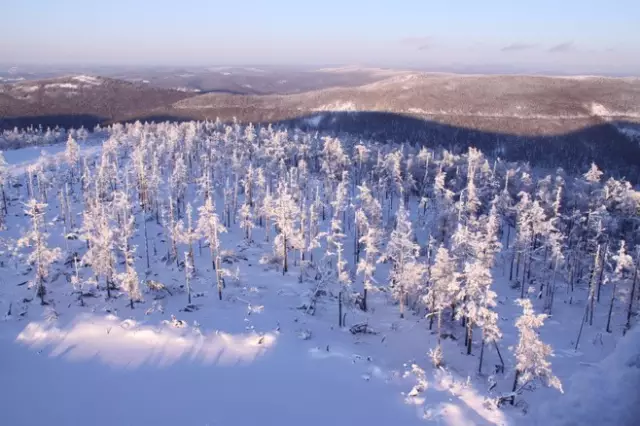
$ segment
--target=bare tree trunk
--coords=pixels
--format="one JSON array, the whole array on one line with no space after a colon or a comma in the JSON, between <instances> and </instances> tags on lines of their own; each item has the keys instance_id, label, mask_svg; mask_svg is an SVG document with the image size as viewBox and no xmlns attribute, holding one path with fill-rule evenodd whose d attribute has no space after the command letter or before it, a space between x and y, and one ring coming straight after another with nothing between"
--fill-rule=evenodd
<instances>
[{"instance_id":1,"label":"bare tree trunk","mask_svg":"<svg viewBox=\"0 0 640 426\"><path fill-rule=\"evenodd\" d=\"M509 278L510 282L513 278L513 275L514 263L516 256L515 249L514 252L513 252L510 264L510 273Z\"/></svg>"},{"instance_id":2,"label":"bare tree trunk","mask_svg":"<svg viewBox=\"0 0 640 426\"><path fill-rule=\"evenodd\" d=\"M506 247L507 251L509 249L510 235L510 231L511 227L510 224L507 224L507 230L506 243Z\"/></svg>"},{"instance_id":3,"label":"bare tree trunk","mask_svg":"<svg viewBox=\"0 0 640 426\"><path fill-rule=\"evenodd\" d=\"M520 370L516 370L513 384L512 388L512 392L515 392L517 388L517 385L520 374ZM511 405L514 405L515 403L515 395L513 395L511 399Z\"/></svg>"},{"instance_id":4,"label":"bare tree trunk","mask_svg":"<svg viewBox=\"0 0 640 426\"><path fill-rule=\"evenodd\" d=\"M362 305L364 313L365 312L367 312L367 288L365 287L363 291L363 301Z\"/></svg>"},{"instance_id":5,"label":"bare tree trunk","mask_svg":"<svg viewBox=\"0 0 640 426\"><path fill-rule=\"evenodd\" d=\"M481 344L481 349L480 353L479 362L478 373L481 374L482 374L483 359L485 344L484 337L484 332L483 334Z\"/></svg>"},{"instance_id":6,"label":"bare tree trunk","mask_svg":"<svg viewBox=\"0 0 640 426\"><path fill-rule=\"evenodd\" d=\"M494 341L494 346L498 355L499 359L501 363L501 371L504 372L504 370L505 364L499 348L497 341Z\"/></svg>"},{"instance_id":7,"label":"bare tree trunk","mask_svg":"<svg viewBox=\"0 0 640 426\"><path fill-rule=\"evenodd\" d=\"M608 253L608 244L605 244L604 254L602 256L600 268L598 281L597 285L596 300L598 302L600 302L600 296L603 279L603 275L605 267L605 265Z\"/></svg>"},{"instance_id":8,"label":"bare tree trunk","mask_svg":"<svg viewBox=\"0 0 640 426\"><path fill-rule=\"evenodd\" d=\"M593 268L591 275L590 282L588 303L589 311L589 326L593 325L593 318L595 297L596 275L598 273L597 269L600 263L601 250L601 246L599 245L597 250Z\"/></svg>"},{"instance_id":9,"label":"bare tree trunk","mask_svg":"<svg viewBox=\"0 0 640 426\"><path fill-rule=\"evenodd\" d=\"M0 186L2 193L3 206L4 214L6 215L8 214L8 210L6 196L4 186L4 184L0 184Z\"/></svg>"},{"instance_id":10,"label":"bare tree trunk","mask_svg":"<svg viewBox=\"0 0 640 426\"><path fill-rule=\"evenodd\" d=\"M145 249L146 259L146 265L147 269L150 269L149 248L148 238L147 227L146 214L144 208L143 209L143 213L142 218L144 226Z\"/></svg>"},{"instance_id":11,"label":"bare tree trunk","mask_svg":"<svg viewBox=\"0 0 640 426\"><path fill-rule=\"evenodd\" d=\"M343 325L342 320L343 319L342 314L342 291L340 291L338 295L338 299L339 315L339 325L340 329Z\"/></svg>"},{"instance_id":12,"label":"bare tree trunk","mask_svg":"<svg viewBox=\"0 0 640 426\"><path fill-rule=\"evenodd\" d=\"M638 262L637 260L634 275L634 276L630 293L629 302L627 312L627 317L625 327L625 333L629 330L630 326L634 300L636 285L638 274Z\"/></svg>"},{"instance_id":13,"label":"bare tree trunk","mask_svg":"<svg viewBox=\"0 0 640 426\"><path fill-rule=\"evenodd\" d=\"M287 240L286 233L283 237L283 276L288 270L287 249Z\"/></svg>"},{"instance_id":14,"label":"bare tree trunk","mask_svg":"<svg viewBox=\"0 0 640 426\"><path fill-rule=\"evenodd\" d=\"M614 282L612 288L612 292L608 314L607 324L606 327L606 331L610 333L611 331L610 327L611 321L612 312L614 304L616 288L616 282Z\"/></svg>"},{"instance_id":15,"label":"bare tree trunk","mask_svg":"<svg viewBox=\"0 0 640 426\"><path fill-rule=\"evenodd\" d=\"M587 320L588 307L588 303L585 307L584 315L583 316L576 341L575 348L573 349L577 352L580 340L584 325Z\"/></svg>"}]
</instances>

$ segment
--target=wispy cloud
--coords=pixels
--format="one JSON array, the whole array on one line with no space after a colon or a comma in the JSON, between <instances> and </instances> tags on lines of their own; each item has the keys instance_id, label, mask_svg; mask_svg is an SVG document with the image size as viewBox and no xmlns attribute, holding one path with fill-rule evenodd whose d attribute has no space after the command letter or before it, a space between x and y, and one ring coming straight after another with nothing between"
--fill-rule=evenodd
<instances>
[{"instance_id":1,"label":"wispy cloud","mask_svg":"<svg viewBox=\"0 0 640 426\"><path fill-rule=\"evenodd\" d=\"M573 42L564 42L553 46L548 49L548 52L553 53L563 53L571 51L576 49L575 48Z\"/></svg>"},{"instance_id":2,"label":"wispy cloud","mask_svg":"<svg viewBox=\"0 0 640 426\"><path fill-rule=\"evenodd\" d=\"M421 51L430 49L433 45L433 39L430 37L424 36L426 37L408 37L400 39L399 43L407 46L414 47L418 50L422 50Z\"/></svg>"},{"instance_id":3,"label":"wispy cloud","mask_svg":"<svg viewBox=\"0 0 640 426\"><path fill-rule=\"evenodd\" d=\"M532 49L536 47L536 44L522 43L512 43L501 48L502 53L503 52L507 52L520 51Z\"/></svg>"}]
</instances>

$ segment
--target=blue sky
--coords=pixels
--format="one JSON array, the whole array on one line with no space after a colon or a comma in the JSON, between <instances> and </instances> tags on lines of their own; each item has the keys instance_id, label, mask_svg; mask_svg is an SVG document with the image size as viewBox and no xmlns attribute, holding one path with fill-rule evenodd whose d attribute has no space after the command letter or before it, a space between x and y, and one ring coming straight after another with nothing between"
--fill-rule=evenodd
<instances>
[{"instance_id":1,"label":"blue sky","mask_svg":"<svg viewBox=\"0 0 640 426\"><path fill-rule=\"evenodd\" d=\"M87 0L0 0L3 22L0 28L0 56L2 62L31 63L55 63L175 65L296 64L307 65L350 64L423 67L433 69L455 67L510 69L640 74L640 0L484 0L388 0L324 0L317 2L298 0L106 0L99 2Z\"/></svg>"}]
</instances>

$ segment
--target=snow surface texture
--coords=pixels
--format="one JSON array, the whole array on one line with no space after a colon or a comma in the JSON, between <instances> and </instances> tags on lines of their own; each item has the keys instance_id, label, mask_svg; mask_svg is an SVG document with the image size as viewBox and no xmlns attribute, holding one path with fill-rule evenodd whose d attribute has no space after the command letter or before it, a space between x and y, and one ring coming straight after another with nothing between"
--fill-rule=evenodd
<instances>
[{"instance_id":1,"label":"snow surface texture","mask_svg":"<svg viewBox=\"0 0 640 426\"><path fill-rule=\"evenodd\" d=\"M609 356L599 363L590 366L573 376L567 393L540 409L537 423L541 426L606 425L635 425L640 424L640 328L635 326L626 337L622 339L616 348Z\"/></svg>"},{"instance_id":2,"label":"snow surface texture","mask_svg":"<svg viewBox=\"0 0 640 426\"><path fill-rule=\"evenodd\" d=\"M439 424L455 426L529 424L545 401L582 401L572 385L561 399L555 390L540 388L517 397L531 408L529 414L523 414L522 405L495 407L494 398L510 391L514 362L510 347L518 341L514 321L522 311L514 303L521 293L510 286L505 258L493 270L502 338L500 345L506 365L505 374L491 374L499 362L496 352L488 345L485 351L485 375L477 375L477 352L467 357L459 341L443 339L446 367L432 369L427 354L437 341L423 315L408 314L405 319L398 319L398 308L383 291L370 296L368 312L349 309L346 328L335 327L338 309L333 297L319 298L315 315L308 315L299 307L308 301L313 282L300 283L296 272L285 275L259 262L260 257L272 251L272 242L265 242L263 227L254 229L253 244L243 244L243 231L236 223L221 238L221 247L238 255L228 268L238 272L238 280L229 280L221 302L211 284L212 271L208 248L196 252L192 307L187 310L183 270L160 257L167 251L163 229L152 220L147 221L150 238L151 268L146 271L140 211L132 244L137 247L135 262L140 275L166 284L167 291L143 289L143 301L130 310L125 292L114 290L115 298L85 297L85 306L80 306L69 282L70 274L61 263L46 286L53 306L39 306L25 282L32 276L19 257L3 256L0 281L0 313L6 321L0 323L0 376L7 385L0 390L0 423L10 425L247 425L266 424L294 425L400 425ZM578 351L573 346L584 308L584 289L575 290L580 303L569 304L560 293L556 310L540 331L542 340L554 347L553 371L564 383L574 374L592 376L628 362L630 345L638 345L638 329L621 342L615 353L598 367L580 364L598 362L612 352L623 326L615 316L614 333L602 333L602 327L585 327ZM63 163L64 144L4 152L10 174L17 176L38 162ZM67 253L85 250L85 241L62 239L61 211L52 194L46 221L50 245L64 248ZM17 239L30 226L20 201L26 193L24 186L10 189L9 225L0 237L9 240ZM81 192L76 188L71 210L80 222L82 210ZM350 334L348 326L365 322L376 334ZM81 155L91 157L101 152L101 146L81 143ZM202 197L189 184L188 197L197 208ZM379 264L378 279L383 283L388 275L388 265ZM606 309L597 308L595 324L606 322ZM417 239L425 242L427 235L416 227ZM90 279L92 269L82 267L81 275ZM605 380L612 389L619 374ZM608 298L609 286L603 288L603 300ZM586 425L607 423L579 422Z\"/></svg>"}]
</instances>

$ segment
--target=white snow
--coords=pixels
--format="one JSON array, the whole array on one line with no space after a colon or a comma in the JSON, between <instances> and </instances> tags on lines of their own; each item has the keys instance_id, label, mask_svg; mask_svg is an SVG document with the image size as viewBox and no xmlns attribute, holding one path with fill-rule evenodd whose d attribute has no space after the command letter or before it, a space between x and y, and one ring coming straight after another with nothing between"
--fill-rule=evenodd
<instances>
[{"instance_id":1,"label":"white snow","mask_svg":"<svg viewBox=\"0 0 640 426\"><path fill-rule=\"evenodd\" d=\"M336 101L336 102L329 104L322 105L313 109L316 111L358 111L357 106L351 101Z\"/></svg>"},{"instance_id":2,"label":"white snow","mask_svg":"<svg viewBox=\"0 0 640 426\"><path fill-rule=\"evenodd\" d=\"M79 86L77 84L67 83L50 83L45 85L45 88L58 88L73 89L77 89Z\"/></svg>"},{"instance_id":3,"label":"white snow","mask_svg":"<svg viewBox=\"0 0 640 426\"><path fill-rule=\"evenodd\" d=\"M508 348L518 341L514 321L520 311L513 301L520 296L508 280L508 260L503 253L492 273L498 300L497 310L503 338L499 344L506 364L505 374L493 374L499 359L493 345L484 350L484 375L477 375L477 333L473 357L464 354L461 342L443 338L446 366L432 369L427 354L437 340L422 312L400 319L387 291L371 292L368 312L348 308L347 328L336 328L337 304L332 295L319 299L315 316L298 307L307 302L314 282L298 281L296 264L286 276L258 260L273 251L272 241L265 242L264 228L255 227L252 244L245 243L242 229L235 223L220 237L222 248L238 255L228 267L238 278L228 277L223 299L218 301L208 247L196 248L192 311L185 311L184 271L163 259L168 247L164 232L154 219L147 221L152 265L147 269L141 215L138 209L133 245L137 247L135 265L141 279L161 281L171 293L142 288L144 301L129 309L124 291L114 290L115 298L84 297L85 306L79 306L71 287L69 269L59 262L46 285L53 304L42 308L36 301L24 302L34 294L24 282L32 278L22 257L0 253L0 348L0 376L6 385L0 391L0 423L10 425L223 425L415 425L528 425L546 401L553 401L541 425L567 426L570 412L585 425L589 419L599 419L602 425L621 424L640 381L640 333L636 326L603 363L597 364L613 350L619 338L621 321L614 321L614 333L601 333L607 310L598 305L594 327L586 327L578 351L572 349L584 308L584 288L576 288L574 303L568 304L563 285L552 316L540 330L540 338L554 347L553 372L564 382L576 372L575 381L562 397L552 389L538 388L519 397L532 407L526 416L519 407L495 407L495 397L509 391L515 359ZM39 161L50 164L64 163L64 144L4 151L10 175L17 176ZM27 187L9 187L10 204L7 229L0 231L2 249L16 250L14 240L30 225L22 207ZM46 225L50 243L68 253L87 250L84 240L64 240L55 187L50 190ZM414 214L420 210L412 198L408 206L418 242L424 243L428 235ZM77 184L72 195L72 216L81 223L83 195ZM376 334L350 334L348 326L365 322ZM102 145L80 144L81 156L99 155ZM191 183L187 189L187 200L197 208L202 198ZM599 392L585 395L581 390L617 388L627 394L611 396ZM385 286L390 265L379 263L376 277ZM601 402L615 408L617 413L603 412L591 414ZM320 113L306 119L309 125L317 127L325 115ZM352 110L354 103L344 102L326 109ZM80 266L83 277L92 278L91 268ZM125 152L117 157L122 168L127 160ZM133 136L115 135L123 144ZM604 300L608 300L609 285L602 290ZM633 382L618 385L623 378ZM220 212L224 202L216 200Z\"/></svg>"},{"instance_id":4,"label":"white snow","mask_svg":"<svg viewBox=\"0 0 640 426\"><path fill-rule=\"evenodd\" d=\"M611 425L628 426L637 425L640 418L639 391L640 387L640 327L635 327L619 343L613 352L606 358L599 363L585 366L573 376L566 394L560 396L545 406L539 411L537 425L544 426L602 425Z\"/></svg>"},{"instance_id":5,"label":"white snow","mask_svg":"<svg viewBox=\"0 0 640 426\"><path fill-rule=\"evenodd\" d=\"M32 85L30 86L20 86L20 90L27 93L31 93L37 91L39 88L40 87L36 85Z\"/></svg>"},{"instance_id":6,"label":"white snow","mask_svg":"<svg viewBox=\"0 0 640 426\"><path fill-rule=\"evenodd\" d=\"M201 91L202 90L193 88L185 87L181 86L179 87L174 87L173 90L176 90L182 92L192 92L196 93Z\"/></svg>"},{"instance_id":7,"label":"white snow","mask_svg":"<svg viewBox=\"0 0 640 426\"><path fill-rule=\"evenodd\" d=\"M83 83L91 85L98 85L102 84L102 80L98 78L93 76L83 75L76 75L78 76L73 76L72 79L80 82Z\"/></svg>"}]
</instances>

